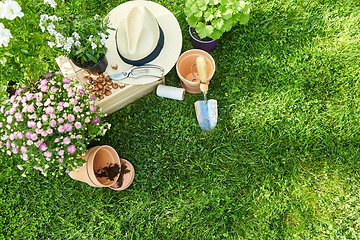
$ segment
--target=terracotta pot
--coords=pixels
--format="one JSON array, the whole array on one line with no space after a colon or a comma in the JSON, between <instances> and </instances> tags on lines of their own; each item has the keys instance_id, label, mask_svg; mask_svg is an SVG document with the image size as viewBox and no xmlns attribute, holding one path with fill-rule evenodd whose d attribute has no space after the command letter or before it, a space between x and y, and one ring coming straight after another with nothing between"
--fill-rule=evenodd
<instances>
[{"instance_id":1,"label":"terracotta pot","mask_svg":"<svg viewBox=\"0 0 360 240\"><path fill-rule=\"evenodd\" d=\"M70 177L76 180L84 182L91 186L98 187L108 187L114 184L118 180L119 174L111 180L105 177L99 177L94 173L98 170L110 165L111 164L118 164L119 168L119 171L121 171L121 163L118 155L116 151L111 147L106 145L100 146L94 147L88 150L82 158L86 160L86 162L79 170L75 170L69 173Z\"/></svg>"},{"instance_id":2,"label":"terracotta pot","mask_svg":"<svg viewBox=\"0 0 360 240\"><path fill-rule=\"evenodd\" d=\"M196 64L196 58L199 56L204 56L207 61L208 81L210 81L214 74L215 70L215 62L211 55L205 51L198 49L191 49L181 54L177 61L176 66L176 70L179 77L181 81L180 82L187 92L194 93L201 93L200 86L200 81L197 77L197 67L192 65Z\"/></svg>"},{"instance_id":3,"label":"terracotta pot","mask_svg":"<svg viewBox=\"0 0 360 240\"><path fill-rule=\"evenodd\" d=\"M130 162L125 159L121 159L121 165L122 163L121 172L119 178L117 182L108 188L114 189L112 190L120 191L125 189L129 187L132 183L134 179L135 171L135 170L133 166Z\"/></svg>"},{"instance_id":4,"label":"terracotta pot","mask_svg":"<svg viewBox=\"0 0 360 240\"><path fill-rule=\"evenodd\" d=\"M103 73L106 69L108 65L108 62L106 56L104 55L106 54L102 55L97 63L89 67L84 67L80 65L79 65L72 59L71 59L75 66L76 65L78 67L83 69L91 74L96 75Z\"/></svg>"},{"instance_id":5,"label":"terracotta pot","mask_svg":"<svg viewBox=\"0 0 360 240\"><path fill-rule=\"evenodd\" d=\"M214 40L212 39L207 41L205 40L200 40L194 37L192 33L192 29L189 25L189 32L192 39L192 43L195 49L201 49L210 53L213 52L217 44L218 40Z\"/></svg>"}]
</instances>

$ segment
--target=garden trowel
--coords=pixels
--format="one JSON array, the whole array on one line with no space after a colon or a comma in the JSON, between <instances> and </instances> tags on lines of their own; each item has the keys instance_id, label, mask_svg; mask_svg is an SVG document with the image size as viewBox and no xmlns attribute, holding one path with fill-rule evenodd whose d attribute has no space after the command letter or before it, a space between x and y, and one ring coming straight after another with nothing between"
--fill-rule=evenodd
<instances>
[{"instance_id":1,"label":"garden trowel","mask_svg":"<svg viewBox=\"0 0 360 240\"><path fill-rule=\"evenodd\" d=\"M196 64L198 73L198 77L200 81L200 89L204 95L204 101L196 101L194 105L195 105L195 109L198 122L202 130L207 131L214 129L217 123L218 112L217 109L217 100L212 99L208 100L206 95L208 90L208 82L207 65L206 58L202 56L198 56L196 60Z\"/></svg>"}]
</instances>

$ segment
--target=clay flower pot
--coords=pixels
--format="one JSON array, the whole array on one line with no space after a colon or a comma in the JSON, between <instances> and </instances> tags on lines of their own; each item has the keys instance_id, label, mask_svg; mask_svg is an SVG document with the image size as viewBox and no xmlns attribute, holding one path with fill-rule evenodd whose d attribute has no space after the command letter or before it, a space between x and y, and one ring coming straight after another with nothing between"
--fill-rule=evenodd
<instances>
[{"instance_id":1,"label":"clay flower pot","mask_svg":"<svg viewBox=\"0 0 360 240\"><path fill-rule=\"evenodd\" d=\"M196 58L200 56L204 56L207 61L207 69L208 81L210 81L214 74L215 70L215 62L211 55L205 51L198 49L191 49L181 54L177 61L176 66L176 70L178 75L180 79L181 84L187 92L194 93L201 93L200 86L200 81L197 77L197 68L193 65L197 63L196 62Z\"/></svg>"},{"instance_id":2,"label":"clay flower pot","mask_svg":"<svg viewBox=\"0 0 360 240\"><path fill-rule=\"evenodd\" d=\"M69 173L70 177L76 180L84 182L94 187L108 187L112 185L117 182L121 168L121 163L118 155L116 151L111 147L106 145L94 147L88 150L82 158L86 160L86 162L79 170L75 170Z\"/></svg>"},{"instance_id":3,"label":"clay flower pot","mask_svg":"<svg viewBox=\"0 0 360 240\"><path fill-rule=\"evenodd\" d=\"M125 159L121 159L121 172L117 181L117 182L108 188L110 188L114 190L119 191L123 190L129 187L132 183L134 179L135 171L134 167L133 166L130 162Z\"/></svg>"}]
</instances>

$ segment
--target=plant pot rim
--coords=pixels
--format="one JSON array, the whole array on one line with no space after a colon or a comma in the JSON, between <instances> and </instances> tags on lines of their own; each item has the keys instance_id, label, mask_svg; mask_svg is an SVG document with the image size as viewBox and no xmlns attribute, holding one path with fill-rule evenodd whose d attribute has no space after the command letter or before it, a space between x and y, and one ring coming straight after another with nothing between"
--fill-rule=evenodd
<instances>
[{"instance_id":1,"label":"plant pot rim","mask_svg":"<svg viewBox=\"0 0 360 240\"><path fill-rule=\"evenodd\" d=\"M198 42L203 43L211 43L217 41L218 41L218 39L206 41L197 39L192 35L191 30L192 27L189 25L189 31L190 35L192 38L193 39Z\"/></svg>"}]
</instances>

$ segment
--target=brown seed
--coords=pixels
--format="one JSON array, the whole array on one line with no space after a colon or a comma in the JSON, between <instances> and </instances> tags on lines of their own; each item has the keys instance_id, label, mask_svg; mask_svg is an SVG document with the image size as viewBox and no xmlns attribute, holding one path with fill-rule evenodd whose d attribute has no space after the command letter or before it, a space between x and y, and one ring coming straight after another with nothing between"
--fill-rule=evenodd
<instances>
[{"instance_id":1,"label":"brown seed","mask_svg":"<svg viewBox=\"0 0 360 240\"><path fill-rule=\"evenodd\" d=\"M96 85L94 88L95 91L98 91L99 89Z\"/></svg>"},{"instance_id":2,"label":"brown seed","mask_svg":"<svg viewBox=\"0 0 360 240\"><path fill-rule=\"evenodd\" d=\"M96 90L93 88L91 88L91 91L94 92Z\"/></svg>"},{"instance_id":3,"label":"brown seed","mask_svg":"<svg viewBox=\"0 0 360 240\"><path fill-rule=\"evenodd\" d=\"M111 81L109 81L105 83L108 85L112 85L113 82Z\"/></svg>"},{"instance_id":4,"label":"brown seed","mask_svg":"<svg viewBox=\"0 0 360 240\"><path fill-rule=\"evenodd\" d=\"M118 65L117 64L113 64L111 65L112 69L117 70L118 69Z\"/></svg>"},{"instance_id":5,"label":"brown seed","mask_svg":"<svg viewBox=\"0 0 360 240\"><path fill-rule=\"evenodd\" d=\"M87 75L87 76L84 77L85 79L90 80L91 77Z\"/></svg>"},{"instance_id":6,"label":"brown seed","mask_svg":"<svg viewBox=\"0 0 360 240\"><path fill-rule=\"evenodd\" d=\"M101 94L105 94L106 90L104 88L99 91Z\"/></svg>"},{"instance_id":7,"label":"brown seed","mask_svg":"<svg viewBox=\"0 0 360 240\"><path fill-rule=\"evenodd\" d=\"M110 91L111 89L111 87L110 86L106 86L105 89L106 91Z\"/></svg>"},{"instance_id":8,"label":"brown seed","mask_svg":"<svg viewBox=\"0 0 360 240\"><path fill-rule=\"evenodd\" d=\"M109 76L106 76L105 79L107 81L111 80L110 79Z\"/></svg>"},{"instance_id":9,"label":"brown seed","mask_svg":"<svg viewBox=\"0 0 360 240\"><path fill-rule=\"evenodd\" d=\"M105 79L103 77L99 77L97 80L97 82L101 82Z\"/></svg>"},{"instance_id":10,"label":"brown seed","mask_svg":"<svg viewBox=\"0 0 360 240\"><path fill-rule=\"evenodd\" d=\"M116 89L119 87L119 84L115 83L113 83L112 86L115 90Z\"/></svg>"},{"instance_id":11,"label":"brown seed","mask_svg":"<svg viewBox=\"0 0 360 240\"><path fill-rule=\"evenodd\" d=\"M107 96L111 95L112 93L110 90L108 91L106 91L105 95L106 93L106 97Z\"/></svg>"},{"instance_id":12,"label":"brown seed","mask_svg":"<svg viewBox=\"0 0 360 240\"><path fill-rule=\"evenodd\" d=\"M100 100L104 99L104 95L100 95L99 98Z\"/></svg>"},{"instance_id":13,"label":"brown seed","mask_svg":"<svg viewBox=\"0 0 360 240\"><path fill-rule=\"evenodd\" d=\"M106 81L104 79L101 83L102 85L106 85Z\"/></svg>"},{"instance_id":14,"label":"brown seed","mask_svg":"<svg viewBox=\"0 0 360 240\"><path fill-rule=\"evenodd\" d=\"M103 85L100 83L97 85L100 90L103 89Z\"/></svg>"}]
</instances>

